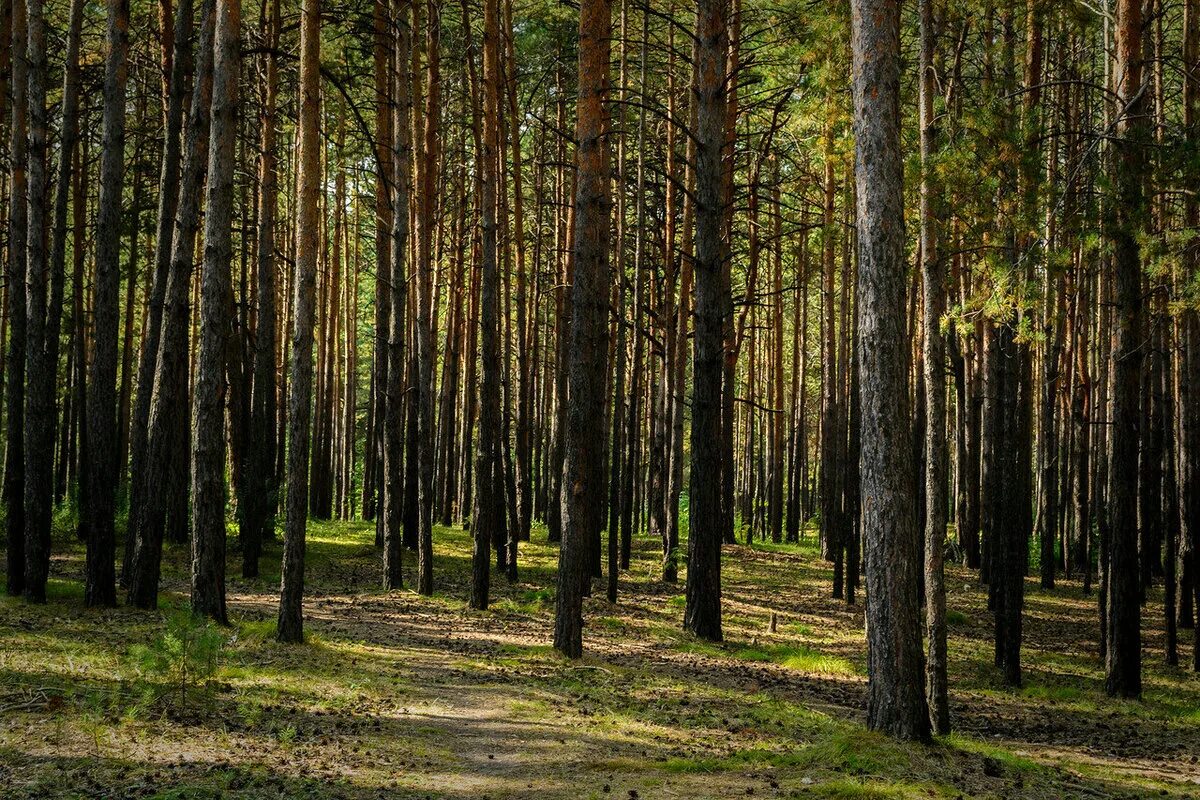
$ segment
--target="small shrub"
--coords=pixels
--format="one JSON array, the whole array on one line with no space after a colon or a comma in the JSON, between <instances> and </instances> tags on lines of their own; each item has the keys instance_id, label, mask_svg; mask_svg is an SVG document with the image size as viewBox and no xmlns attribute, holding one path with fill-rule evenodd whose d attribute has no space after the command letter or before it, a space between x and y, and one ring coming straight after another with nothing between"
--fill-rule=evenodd
<instances>
[{"instance_id":1,"label":"small shrub","mask_svg":"<svg viewBox=\"0 0 1200 800\"><path fill-rule=\"evenodd\" d=\"M131 656L141 676L151 684L148 688L152 699L169 699L176 695L181 708L187 706L189 691L194 697L203 684L216 673L226 640L225 636L211 621L187 611L177 611L167 618L165 631L149 645L138 645L131 649Z\"/></svg>"}]
</instances>

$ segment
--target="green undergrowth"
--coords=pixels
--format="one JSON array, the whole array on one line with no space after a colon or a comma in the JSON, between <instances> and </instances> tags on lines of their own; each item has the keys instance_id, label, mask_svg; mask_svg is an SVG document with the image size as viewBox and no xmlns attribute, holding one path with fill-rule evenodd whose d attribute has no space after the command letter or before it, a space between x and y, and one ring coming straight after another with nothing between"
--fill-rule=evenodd
<instances>
[{"instance_id":1,"label":"green undergrowth","mask_svg":"<svg viewBox=\"0 0 1200 800\"><path fill-rule=\"evenodd\" d=\"M82 550L65 511L55 529L55 561L44 607L0 597L0 784L2 797L320 798L637 797L1015 798L1187 796L1188 785L1128 768L1105 769L1089 751L1064 745L1050 732L1051 757L1010 738L957 733L929 745L899 743L864 728L862 706L865 688L862 608L829 598L830 567L818 559L812 530L802 542L727 546L724 567L725 643L704 642L682 632L684 573L675 587L661 583L659 542L635 536L632 568L621 576L618 603L607 602L602 582L585 603L585 657L565 660L550 646L558 552L539 527L519 549L519 579L511 583L493 568L490 610L468 610L472 539L461 527L435 529L435 595L383 590L371 522L311 522L308 537L305 645L275 642L280 541L269 541L258 578L243 579L232 533L228 572L230 626L215 627L186 615L188 548L167 544L159 612L82 607ZM1062 631L1087 628L1095 603L1069 584L1049 595L1031 586L1025 686L1004 688L993 666L985 589L953 566L950 579L951 686L957 715L982 707L1013 718L1049 707L1061 710L1062 723L1103 731L1136 724L1167 741L1195 742L1200 689L1191 674L1147 659L1145 699L1114 702L1103 695L1102 666L1089 648L1062 649ZM405 552L405 586L413 586L414 554Z\"/></svg>"}]
</instances>

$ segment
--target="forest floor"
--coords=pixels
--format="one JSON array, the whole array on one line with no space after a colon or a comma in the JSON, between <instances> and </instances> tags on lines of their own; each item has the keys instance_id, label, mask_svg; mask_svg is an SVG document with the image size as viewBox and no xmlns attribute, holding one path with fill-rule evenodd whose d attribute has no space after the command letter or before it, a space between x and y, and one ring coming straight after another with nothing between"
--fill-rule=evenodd
<instances>
[{"instance_id":1,"label":"forest floor","mask_svg":"<svg viewBox=\"0 0 1200 800\"><path fill-rule=\"evenodd\" d=\"M82 547L65 531L56 537L49 605L34 608L14 598L0 598L0 797L317 798L683 798L744 796L921 798L1200 797L1200 676L1163 665L1161 595L1154 591L1146 608L1145 697L1137 702L1105 698L1094 600L1072 582L1046 592L1027 582L1023 689L1006 689L994 668L985 593L970 574L955 567L949 573L951 703L956 733L929 746L897 744L864 729L865 655L862 608L830 599L831 572L810 544L727 546L723 566L726 643L702 643L680 632L684 587L658 581L658 542L637 537L632 569L621 578L619 604L608 604L602 586L586 604L585 659L567 662L550 649L556 552L539 530L521 551L518 583L494 575L491 611L466 609L471 540L462 530L435 530L435 596L382 591L370 523L312 523L308 540L306 645L286 646L273 642L280 545L269 546L259 580L240 579L238 553L229 554L230 627L221 631L218 668L183 696L163 683L188 684L171 671L149 668L137 647L187 638L165 621L186 604L187 547L167 546L162 612L82 608ZM1181 657L1189 662L1192 633L1182 632ZM406 581L416 559L406 553Z\"/></svg>"}]
</instances>

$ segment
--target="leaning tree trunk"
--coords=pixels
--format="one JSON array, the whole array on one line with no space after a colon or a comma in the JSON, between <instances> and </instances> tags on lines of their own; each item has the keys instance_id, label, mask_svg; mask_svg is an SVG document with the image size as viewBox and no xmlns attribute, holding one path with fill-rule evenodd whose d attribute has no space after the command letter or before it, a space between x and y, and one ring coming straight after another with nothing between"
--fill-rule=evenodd
<instances>
[{"instance_id":1,"label":"leaning tree trunk","mask_svg":"<svg viewBox=\"0 0 1200 800\"><path fill-rule=\"evenodd\" d=\"M301 17L296 243L295 293L293 301L293 328L289 387L286 522L277 636L281 642L296 643L303 640L303 602L305 542L308 502L308 461L312 412L311 399L313 372L312 361L316 274L319 255L319 197L321 178L320 106L321 102L320 67L320 0L304 0Z\"/></svg>"},{"instance_id":2,"label":"leaning tree trunk","mask_svg":"<svg viewBox=\"0 0 1200 800\"><path fill-rule=\"evenodd\" d=\"M927 739L931 730L925 694L917 568L920 538L912 508L915 493L908 432L907 347L904 315L905 273L903 211L903 165L899 131L900 0L853 0L853 86L857 197L859 335L857 357L860 365L862 534L865 546L869 664L868 726L901 739Z\"/></svg>"},{"instance_id":3,"label":"leaning tree trunk","mask_svg":"<svg viewBox=\"0 0 1200 800\"><path fill-rule=\"evenodd\" d=\"M278 88L278 67L275 53L266 55L259 164L259 198L257 244L257 326L255 330L250 408L250 446L247 454L246 479L254 485L239 502L241 517L239 528L243 553L242 576L248 578L258 577L263 539L272 533L277 487L274 468L277 444L275 425L277 406L276 363L276 286L274 253L278 179L276 148L276 111ZM274 48L278 44L280 25L280 0L269 0L264 24L268 45Z\"/></svg>"},{"instance_id":4,"label":"leaning tree trunk","mask_svg":"<svg viewBox=\"0 0 1200 800\"><path fill-rule=\"evenodd\" d=\"M140 498L145 482L142 478L147 469L147 453L151 408L167 290L172 260L173 241L181 178L182 136L187 80L192 58L191 48L193 0L179 0L173 27L174 33L160 178L155 250L149 304L147 329L144 334L137 378L137 388L131 434L129 537L140 526L135 517L142 502ZM122 581L128 585L129 578L127 574ZM207 117L207 107L200 114Z\"/></svg>"},{"instance_id":5,"label":"leaning tree trunk","mask_svg":"<svg viewBox=\"0 0 1200 800\"><path fill-rule=\"evenodd\" d=\"M558 576L554 647L573 659L582 656L582 601L585 588L588 546L592 534L600 532L604 493L604 426L596 423L603 418L609 333L608 328L610 282L609 239L611 207L607 96L609 89L611 13L610 0L585 0L580 7L579 85L576 122L577 176L575 199L574 278L572 289L571 339L568 357L569 400L565 433L562 514L562 543Z\"/></svg>"},{"instance_id":6,"label":"leaning tree trunk","mask_svg":"<svg viewBox=\"0 0 1200 800\"><path fill-rule=\"evenodd\" d=\"M722 637L721 610L721 551L725 522L723 478L722 389L724 373L724 316L729 305L728 288L722 277L724 249L721 241L723 224L722 155L727 142L725 128L727 110L726 75L728 0L699 0L697 7L697 43L694 97L697 107L695 186L696 215L694 237L695 311L691 453L690 518L693 522L688 539L686 596L684 628L699 637L719 642Z\"/></svg>"},{"instance_id":7,"label":"leaning tree trunk","mask_svg":"<svg viewBox=\"0 0 1200 800\"><path fill-rule=\"evenodd\" d=\"M116 604L114 561L114 522L117 479L116 438L116 404L117 342L119 319L121 204L124 166L125 114L129 10L129 0L108 0L108 52L105 75L103 132L93 308L93 354L88 378L87 413L87 506L83 511L87 537L85 604L92 606Z\"/></svg>"}]
</instances>

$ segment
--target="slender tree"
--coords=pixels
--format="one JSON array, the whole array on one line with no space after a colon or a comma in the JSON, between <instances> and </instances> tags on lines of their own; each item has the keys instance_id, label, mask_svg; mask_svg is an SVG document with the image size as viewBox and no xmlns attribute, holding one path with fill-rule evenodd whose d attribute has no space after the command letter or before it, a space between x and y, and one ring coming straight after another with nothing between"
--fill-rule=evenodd
<instances>
[{"instance_id":1,"label":"slender tree","mask_svg":"<svg viewBox=\"0 0 1200 800\"><path fill-rule=\"evenodd\" d=\"M308 464L311 418L312 360L319 226L317 221L321 178L319 133L321 106L320 53L321 11L320 0L304 0L301 15L299 132L296 201L296 272L292 311L293 321L288 410L286 521L277 637L281 642L296 643L303 641L303 608L305 542L308 504Z\"/></svg>"},{"instance_id":2,"label":"slender tree","mask_svg":"<svg viewBox=\"0 0 1200 800\"><path fill-rule=\"evenodd\" d=\"M582 600L588 578L586 567L588 542L603 526L605 428L595 422L603 418L610 290L609 236L612 203L610 183L608 93L610 88L611 0L585 0L580 7L579 83L576 126L577 174L575 195L574 278L572 286L571 339L567 363L570 397L564 443L562 530L554 636L554 647L569 658L582 656Z\"/></svg>"},{"instance_id":3,"label":"slender tree","mask_svg":"<svg viewBox=\"0 0 1200 800\"><path fill-rule=\"evenodd\" d=\"M117 480L116 437L117 426L116 409L117 341L119 320L120 246L124 166L125 114L129 13L129 0L109 0L107 30L108 54L105 66L103 126L103 144L100 169L100 194L96 241L96 260L93 311L93 343L87 393L86 504L83 520L88 545L84 602L91 607L116 604L114 557L115 536L114 525ZM33 591L44 594L44 586Z\"/></svg>"}]
</instances>

